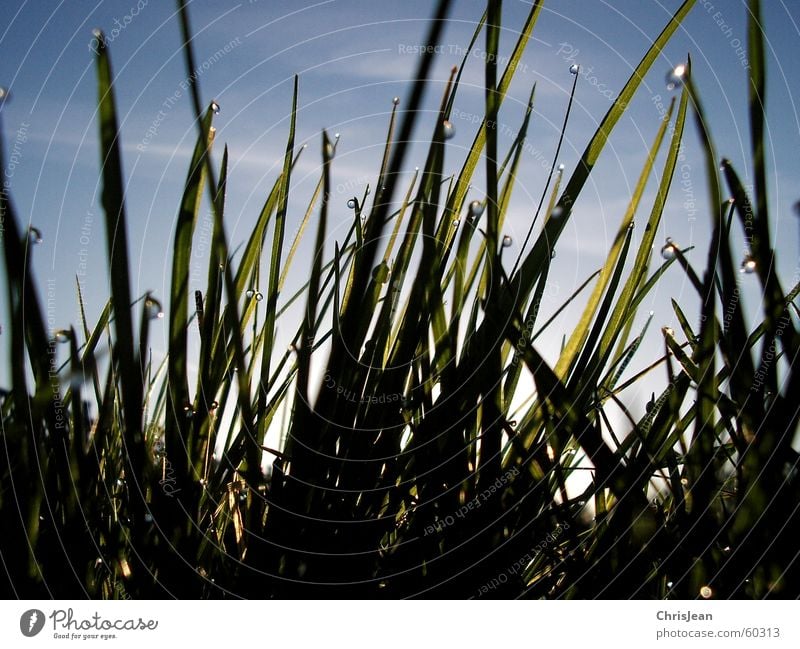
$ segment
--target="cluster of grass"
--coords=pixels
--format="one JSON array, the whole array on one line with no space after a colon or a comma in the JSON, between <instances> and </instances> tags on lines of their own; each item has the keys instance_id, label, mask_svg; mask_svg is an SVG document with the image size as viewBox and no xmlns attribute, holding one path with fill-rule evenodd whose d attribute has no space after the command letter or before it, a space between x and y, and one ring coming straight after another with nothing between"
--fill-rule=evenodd
<instances>
[{"instance_id":1,"label":"cluster of grass","mask_svg":"<svg viewBox=\"0 0 800 649\"><path fill-rule=\"evenodd\" d=\"M461 75L454 70L432 128L426 161L408 188L398 186L433 55L423 55L406 107L393 113L373 194L351 200L352 225L331 256L325 252L335 142L323 133L321 175L289 253L285 239L293 167L301 150L294 142L297 84L283 167L240 254L231 254L224 227L228 150L217 167L212 161L214 103L203 110L197 85L191 87L199 131L175 227L171 287L167 305L168 356L154 367L147 347L151 321L165 315L153 295L131 296L123 177L109 52L98 34L99 124L111 296L97 321L48 336L29 265L32 244L6 194L2 194L3 242L11 318L8 334L12 385L3 397L0 467L0 550L5 594L24 597L573 597L665 598L798 596L798 455L791 444L798 420L799 375L796 286L787 293L779 280L770 243L763 141L763 47L758 0L750 0L749 79L754 195L748 197L731 165L717 159L688 63L676 72L681 89L660 124L606 261L568 301L584 300L583 311L551 368L536 350L537 337L552 323L538 318L552 254L593 167L644 76L695 2L685 0L637 66L568 177L554 167L527 240L516 259L507 259L502 231L534 101L534 91L510 149L501 153L493 124L543 5L534 2L504 71L497 70L501 2L490 0L469 47L485 32L485 117L457 175L443 176L450 113ZM667 372L666 388L624 431L611 426L604 409L644 375L620 381L644 334L632 331L638 307L671 265L682 268L700 298L699 327L673 302L682 331L667 330L651 368ZM704 268L697 271L675 245L654 256L654 239L671 184L687 118L695 122L706 153L713 235ZM750 243L748 265L763 286L761 324L750 332L745 324L731 245L739 223ZM206 291L188 295L194 225L206 190L215 220ZM300 238L310 223L316 224L314 254L303 289L288 298L281 291ZM276 349L276 326L288 327L287 308L297 300L305 303L290 350ZM483 159L487 201L468 203L468 184ZM197 384L189 387L189 327L199 327ZM195 69L185 2L179 0L187 70ZM518 413L510 409L526 371L536 384ZM440 1L426 42L437 43L450 2ZM592 481L577 497L566 483L589 466ZM649 208L638 248L632 240L633 216ZM656 176L660 183L652 205L641 205L647 179ZM267 432L282 432L279 448L265 447ZM55 370L51 361L68 346L67 363ZM321 386L313 385L311 368L325 367Z\"/></svg>"}]
</instances>

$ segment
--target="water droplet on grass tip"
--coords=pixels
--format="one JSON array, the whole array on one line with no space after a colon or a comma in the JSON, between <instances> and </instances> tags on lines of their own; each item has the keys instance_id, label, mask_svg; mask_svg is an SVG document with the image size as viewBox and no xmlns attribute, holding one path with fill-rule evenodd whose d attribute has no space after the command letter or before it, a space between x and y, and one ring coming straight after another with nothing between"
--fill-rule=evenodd
<instances>
[{"instance_id":1,"label":"water droplet on grass tip","mask_svg":"<svg viewBox=\"0 0 800 649\"><path fill-rule=\"evenodd\" d=\"M557 169L559 172L563 172L565 168L565 165L562 163L558 165Z\"/></svg>"},{"instance_id":2,"label":"water droplet on grass tip","mask_svg":"<svg viewBox=\"0 0 800 649\"><path fill-rule=\"evenodd\" d=\"M666 85L668 90L673 90L683 85L687 71L687 66L681 62L666 74Z\"/></svg>"},{"instance_id":3,"label":"water droplet on grass tip","mask_svg":"<svg viewBox=\"0 0 800 649\"><path fill-rule=\"evenodd\" d=\"M577 64L572 64L569 68L569 72L573 75L577 75L581 67Z\"/></svg>"},{"instance_id":4,"label":"water droplet on grass tip","mask_svg":"<svg viewBox=\"0 0 800 649\"><path fill-rule=\"evenodd\" d=\"M444 139L451 139L455 134L455 129L452 123L448 120L443 120L443 135Z\"/></svg>"},{"instance_id":5,"label":"water droplet on grass tip","mask_svg":"<svg viewBox=\"0 0 800 649\"><path fill-rule=\"evenodd\" d=\"M209 411L213 411L217 409L219 407L219 403L215 400L209 404Z\"/></svg>"},{"instance_id":6,"label":"water droplet on grass tip","mask_svg":"<svg viewBox=\"0 0 800 649\"><path fill-rule=\"evenodd\" d=\"M4 87L0 87L0 102L2 102L6 100L7 99L9 95L9 91Z\"/></svg>"},{"instance_id":7,"label":"water droplet on grass tip","mask_svg":"<svg viewBox=\"0 0 800 649\"><path fill-rule=\"evenodd\" d=\"M455 219L452 221L452 225L455 227L457 227L460 225L460 221L459 219Z\"/></svg>"},{"instance_id":8,"label":"water droplet on grass tip","mask_svg":"<svg viewBox=\"0 0 800 649\"><path fill-rule=\"evenodd\" d=\"M220 112L220 108L219 104L215 101L211 101L210 108L215 115L218 115Z\"/></svg>"},{"instance_id":9,"label":"water droplet on grass tip","mask_svg":"<svg viewBox=\"0 0 800 649\"><path fill-rule=\"evenodd\" d=\"M71 336L70 331L62 329L55 332L53 336L54 340L59 343L65 343L69 341Z\"/></svg>"},{"instance_id":10,"label":"water droplet on grass tip","mask_svg":"<svg viewBox=\"0 0 800 649\"><path fill-rule=\"evenodd\" d=\"M713 596L713 592L712 588L706 585L705 585L700 588L700 596L705 599L709 599Z\"/></svg>"},{"instance_id":11,"label":"water droplet on grass tip","mask_svg":"<svg viewBox=\"0 0 800 649\"><path fill-rule=\"evenodd\" d=\"M748 254L744 258L741 264L740 272L748 274L751 274L755 272L757 266L756 262L754 258Z\"/></svg>"},{"instance_id":12,"label":"water droplet on grass tip","mask_svg":"<svg viewBox=\"0 0 800 649\"><path fill-rule=\"evenodd\" d=\"M468 209L470 217L475 218L480 216L483 212L485 208L482 202L477 200L473 200L469 205Z\"/></svg>"},{"instance_id":13,"label":"water droplet on grass tip","mask_svg":"<svg viewBox=\"0 0 800 649\"><path fill-rule=\"evenodd\" d=\"M513 242L513 238L507 235L503 237L502 242L502 246L506 248L511 246Z\"/></svg>"},{"instance_id":14,"label":"water droplet on grass tip","mask_svg":"<svg viewBox=\"0 0 800 649\"><path fill-rule=\"evenodd\" d=\"M161 319L165 316L161 305L159 301L151 297L147 297L144 303L145 313L149 319Z\"/></svg>"},{"instance_id":15,"label":"water droplet on grass tip","mask_svg":"<svg viewBox=\"0 0 800 649\"><path fill-rule=\"evenodd\" d=\"M399 105L400 101L400 99L398 96L394 96L392 100L393 105L395 106Z\"/></svg>"},{"instance_id":16,"label":"water droplet on grass tip","mask_svg":"<svg viewBox=\"0 0 800 649\"><path fill-rule=\"evenodd\" d=\"M347 207L350 209L355 209L357 206L357 200L354 198L352 198L347 201Z\"/></svg>"},{"instance_id":17,"label":"water droplet on grass tip","mask_svg":"<svg viewBox=\"0 0 800 649\"><path fill-rule=\"evenodd\" d=\"M146 513L144 517L145 522L147 522L149 523L153 521L153 518L152 514L148 513Z\"/></svg>"},{"instance_id":18,"label":"water droplet on grass tip","mask_svg":"<svg viewBox=\"0 0 800 649\"><path fill-rule=\"evenodd\" d=\"M28 239L31 244L40 244L43 240L41 232L39 229L33 226L29 226L28 231Z\"/></svg>"},{"instance_id":19,"label":"water droplet on grass tip","mask_svg":"<svg viewBox=\"0 0 800 649\"><path fill-rule=\"evenodd\" d=\"M661 255L664 259L669 260L674 258L676 254L676 248L671 238L667 238L665 244L661 250Z\"/></svg>"}]
</instances>

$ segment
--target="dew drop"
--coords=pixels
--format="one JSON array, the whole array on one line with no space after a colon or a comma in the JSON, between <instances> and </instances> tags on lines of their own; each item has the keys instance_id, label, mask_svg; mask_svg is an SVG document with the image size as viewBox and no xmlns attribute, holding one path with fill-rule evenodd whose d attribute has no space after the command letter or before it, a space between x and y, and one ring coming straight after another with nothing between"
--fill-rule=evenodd
<instances>
[{"instance_id":1,"label":"dew drop","mask_svg":"<svg viewBox=\"0 0 800 649\"><path fill-rule=\"evenodd\" d=\"M577 75L581 67L577 64L572 64L569 68L569 72L573 75Z\"/></svg>"},{"instance_id":2,"label":"dew drop","mask_svg":"<svg viewBox=\"0 0 800 649\"><path fill-rule=\"evenodd\" d=\"M457 227L460 225L460 221L459 219L455 219L452 221L452 225L455 227Z\"/></svg>"},{"instance_id":3,"label":"dew drop","mask_svg":"<svg viewBox=\"0 0 800 649\"><path fill-rule=\"evenodd\" d=\"M670 337L674 337L674 333L675 333L673 329L669 327L663 327L662 330L663 334Z\"/></svg>"},{"instance_id":4,"label":"dew drop","mask_svg":"<svg viewBox=\"0 0 800 649\"><path fill-rule=\"evenodd\" d=\"M148 513L146 513L144 517L145 522L149 523L153 522L153 518L152 514Z\"/></svg>"},{"instance_id":5,"label":"dew drop","mask_svg":"<svg viewBox=\"0 0 800 649\"><path fill-rule=\"evenodd\" d=\"M62 329L55 332L53 336L54 340L59 343L65 343L69 341L71 336L70 331Z\"/></svg>"},{"instance_id":6,"label":"dew drop","mask_svg":"<svg viewBox=\"0 0 800 649\"><path fill-rule=\"evenodd\" d=\"M209 404L209 411L214 411L219 407L219 403L215 400Z\"/></svg>"},{"instance_id":7,"label":"dew drop","mask_svg":"<svg viewBox=\"0 0 800 649\"><path fill-rule=\"evenodd\" d=\"M565 165L562 163L558 165L557 169L559 172L563 172L565 168Z\"/></svg>"},{"instance_id":8,"label":"dew drop","mask_svg":"<svg viewBox=\"0 0 800 649\"><path fill-rule=\"evenodd\" d=\"M252 299L254 296L255 295L255 291L252 289L248 289L245 294L248 299Z\"/></svg>"},{"instance_id":9,"label":"dew drop","mask_svg":"<svg viewBox=\"0 0 800 649\"><path fill-rule=\"evenodd\" d=\"M553 259L556 257L556 250L554 249L552 249L550 254L550 258Z\"/></svg>"},{"instance_id":10,"label":"dew drop","mask_svg":"<svg viewBox=\"0 0 800 649\"><path fill-rule=\"evenodd\" d=\"M162 319L164 315L160 302L154 298L148 296L145 300L144 305L145 313L148 318L152 320L157 319Z\"/></svg>"},{"instance_id":11,"label":"dew drop","mask_svg":"<svg viewBox=\"0 0 800 649\"><path fill-rule=\"evenodd\" d=\"M28 239L30 243L34 245L39 244L43 241L42 235L40 230L33 226L29 226L28 231Z\"/></svg>"},{"instance_id":12,"label":"dew drop","mask_svg":"<svg viewBox=\"0 0 800 649\"><path fill-rule=\"evenodd\" d=\"M731 205L735 204L735 202L736 202L734 197L729 197L727 201L728 204Z\"/></svg>"},{"instance_id":13,"label":"dew drop","mask_svg":"<svg viewBox=\"0 0 800 649\"><path fill-rule=\"evenodd\" d=\"M670 581L666 583L667 588L672 589L674 584L672 583L674 582Z\"/></svg>"},{"instance_id":14,"label":"dew drop","mask_svg":"<svg viewBox=\"0 0 800 649\"><path fill-rule=\"evenodd\" d=\"M258 302L262 301L263 299L263 295L261 292L257 291L256 290L254 297L254 299Z\"/></svg>"},{"instance_id":15,"label":"dew drop","mask_svg":"<svg viewBox=\"0 0 800 649\"><path fill-rule=\"evenodd\" d=\"M477 200L473 200L469 205L468 210L470 218L476 218L482 215L485 208L482 202Z\"/></svg>"},{"instance_id":16,"label":"dew drop","mask_svg":"<svg viewBox=\"0 0 800 649\"><path fill-rule=\"evenodd\" d=\"M681 484L684 486L688 486L689 482L687 478L682 478L681 480Z\"/></svg>"},{"instance_id":17,"label":"dew drop","mask_svg":"<svg viewBox=\"0 0 800 649\"><path fill-rule=\"evenodd\" d=\"M509 247L512 245L513 241L512 237L505 235L502 240L502 246L505 248Z\"/></svg>"},{"instance_id":18,"label":"dew drop","mask_svg":"<svg viewBox=\"0 0 800 649\"><path fill-rule=\"evenodd\" d=\"M681 63L668 72L666 76L666 86L668 90L673 90L682 86L686 77L687 67L685 64Z\"/></svg>"},{"instance_id":19,"label":"dew drop","mask_svg":"<svg viewBox=\"0 0 800 649\"><path fill-rule=\"evenodd\" d=\"M751 274L755 272L757 265L755 259L749 254L745 256L740 267L740 272L748 274Z\"/></svg>"},{"instance_id":20,"label":"dew drop","mask_svg":"<svg viewBox=\"0 0 800 649\"><path fill-rule=\"evenodd\" d=\"M387 282L390 274L390 270L388 266L385 262L381 262L381 263L374 267L371 274L376 283L383 284Z\"/></svg>"},{"instance_id":21,"label":"dew drop","mask_svg":"<svg viewBox=\"0 0 800 649\"><path fill-rule=\"evenodd\" d=\"M710 599L713 595L713 591L711 587L707 585L705 585L700 588L700 596L704 599Z\"/></svg>"},{"instance_id":22,"label":"dew drop","mask_svg":"<svg viewBox=\"0 0 800 649\"><path fill-rule=\"evenodd\" d=\"M357 200L354 198L352 198L347 201L347 207L350 209L355 209L357 205Z\"/></svg>"},{"instance_id":23,"label":"dew drop","mask_svg":"<svg viewBox=\"0 0 800 649\"><path fill-rule=\"evenodd\" d=\"M448 120L444 120L442 125L443 127L443 135L444 139L451 139L455 134L455 128L452 123Z\"/></svg>"},{"instance_id":24,"label":"dew drop","mask_svg":"<svg viewBox=\"0 0 800 649\"><path fill-rule=\"evenodd\" d=\"M289 354L296 353L297 351L297 346L293 343L292 343L287 346L287 350Z\"/></svg>"},{"instance_id":25,"label":"dew drop","mask_svg":"<svg viewBox=\"0 0 800 649\"><path fill-rule=\"evenodd\" d=\"M670 260L676 257L676 248L671 238L667 238L665 245L661 249L661 256L666 260Z\"/></svg>"},{"instance_id":26,"label":"dew drop","mask_svg":"<svg viewBox=\"0 0 800 649\"><path fill-rule=\"evenodd\" d=\"M550 214L551 218L557 219L561 218L564 214L564 209L561 205L556 205L553 209Z\"/></svg>"},{"instance_id":27,"label":"dew drop","mask_svg":"<svg viewBox=\"0 0 800 649\"><path fill-rule=\"evenodd\" d=\"M210 108L215 115L218 115L220 112L220 107L218 103L214 100L213 99L210 105Z\"/></svg>"},{"instance_id":28,"label":"dew drop","mask_svg":"<svg viewBox=\"0 0 800 649\"><path fill-rule=\"evenodd\" d=\"M393 105L395 106L399 105L400 101L400 99L398 96L394 96L392 100Z\"/></svg>"},{"instance_id":29,"label":"dew drop","mask_svg":"<svg viewBox=\"0 0 800 649\"><path fill-rule=\"evenodd\" d=\"M9 95L9 91L4 87L0 87L0 102L2 102L7 99Z\"/></svg>"}]
</instances>

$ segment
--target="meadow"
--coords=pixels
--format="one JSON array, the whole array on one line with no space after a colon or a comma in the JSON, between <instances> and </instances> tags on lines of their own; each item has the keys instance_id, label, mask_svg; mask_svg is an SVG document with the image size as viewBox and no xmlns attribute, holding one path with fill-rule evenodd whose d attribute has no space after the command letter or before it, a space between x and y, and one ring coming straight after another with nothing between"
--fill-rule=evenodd
<instances>
[{"instance_id":1,"label":"meadow","mask_svg":"<svg viewBox=\"0 0 800 649\"><path fill-rule=\"evenodd\" d=\"M685 0L618 91L574 168L551 164L525 240L513 250L504 226L536 98L535 85L508 148L499 136L498 115L544 4L535 0L508 58L500 58L501 1L490 0L463 54L484 47L485 106L458 173L449 176L443 168L463 66L453 68L434 119L420 110L450 2L439 0L420 48L418 69L407 98L394 100L382 160L367 191L348 200L350 228L330 254L329 231L337 137L324 132L316 152L296 144L297 78L282 167L246 240L233 246L226 228L228 149L214 139L218 105L189 84L198 129L173 234L169 295L132 295L126 196L110 38L94 33L104 229L110 294L98 318L88 318L78 284L82 318L71 327L50 333L33 271L39 231L25 227L6 188L0 194L8 328L2 332L12 383L2 392L0 440L0 594L26 598L561 598L654 599L797 598L800 594L796 540L800 528L797 435L800 387L798 279L781 280L771 242L764 137L764 38L759 0L749 0L748 105L739 107L749 123L752 192L711 136L701 88L694 84L690 58L667 74L671 95L654 136L605 259L555 311L579 305L581 316L565 331L557 363L546 362L539 337L561 321L540 314L555 248L602 152L657 57L696 3ZM692 129L702 144L710 202L699 207L713 234L698 267L677 243L656 239L684 139ZM669 270L684 273L693 300L670 302L681 329L663 328L660 347L645 347L636 315ZM206 203L214 214L204 291L188 289L198 215ZM300 155L320 157L320 174L303 216L288 213L294 170ZM625 408L625 393L656 374L662 385L640 417ZM427 128L427 153L410 183L403 182L412 134ZM187 4L178 0L186 71L198 69ZM747 305L760 322L748 327L740 281L757 278L761 303ZM156 322L166 327L169 347L165 359L154 361L149 347ZM483 165L486 201L473 200L469 187ZM302 275L302 289L287 295L288 274ZM310 259L296 253L305 237L314 242ZM608 418L609 405L625 412L624 426ZM289 347L278 344L278 325L293 336ZM554 161L570 122L569 100ZM572 94L581 76L580 64L572 63ZM590 477L578 494L572 486L577 475ZM658 186L652 202L644 199L653 178ZM189 343L190 331L200 335L197 355ZM646 369L629 372L634 357ZM293 238L286 224L300 220ZM745 259L732 252L746 243Z\"/></svg>"}]
</instances>

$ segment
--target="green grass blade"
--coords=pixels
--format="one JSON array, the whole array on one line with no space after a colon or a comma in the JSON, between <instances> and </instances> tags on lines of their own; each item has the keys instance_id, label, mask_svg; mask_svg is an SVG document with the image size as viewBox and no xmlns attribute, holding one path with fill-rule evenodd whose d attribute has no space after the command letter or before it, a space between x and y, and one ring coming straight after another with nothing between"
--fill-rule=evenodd
<instances>
[{"instance_id":1,"label":"green grass blade","mask_svg":"<svg viewBox=\"0 0 800 649\"><path fill-rule=\"evenodd\" d=\"M283 245L291 179L291 170L294 150L299 79L295 76L294 83L290 125L284 160L283 171L271 250L270 267L266 297L265 338L262 350L258 413L263 413L266 406L271 359L274 344L277 303L279 295L278 287L281 264L281 256ZM263 439L266 434L265 421L259 420L259 438Z\"/></svg>"}]
</instances>

